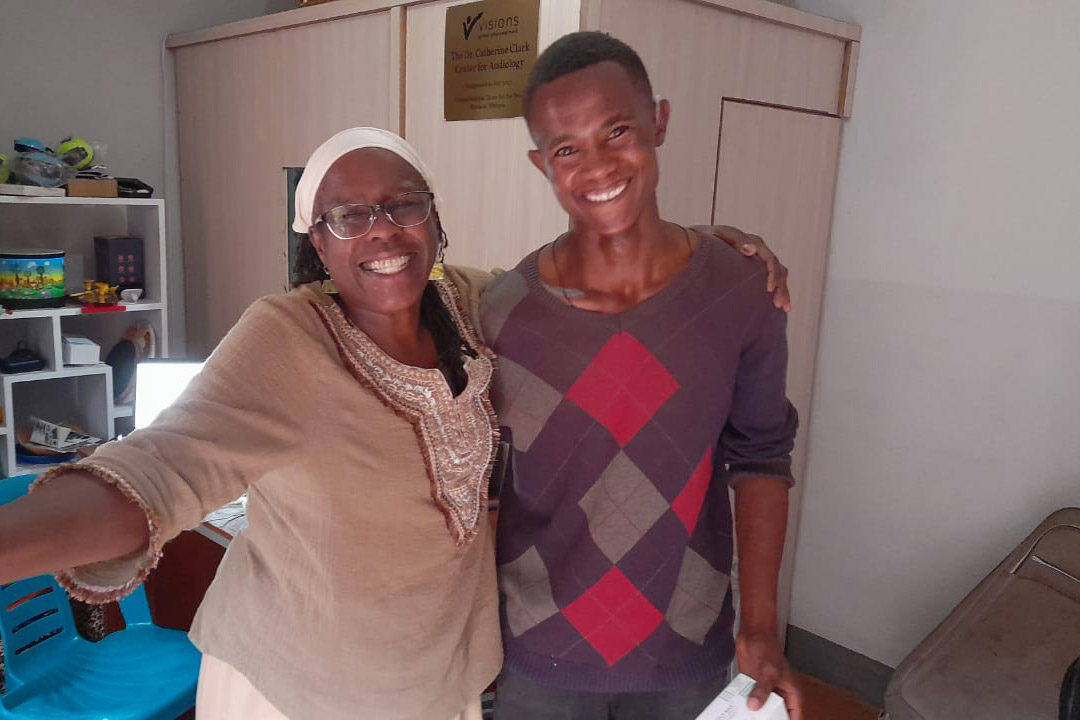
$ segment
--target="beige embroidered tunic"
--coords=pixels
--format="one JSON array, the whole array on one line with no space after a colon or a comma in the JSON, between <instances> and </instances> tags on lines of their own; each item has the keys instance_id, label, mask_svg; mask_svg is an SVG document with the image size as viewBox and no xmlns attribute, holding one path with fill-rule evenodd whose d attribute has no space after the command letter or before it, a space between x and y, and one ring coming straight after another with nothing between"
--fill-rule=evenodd
<instances>
[{"instance_id":1,"label":"beige embroidered tunic","mask_svg":"<svg viewBox=\"0 0 1080 720\"><path fill-rule=\"evenodd\" d=\"M76 597L106 601L137 585L156 563L166 541L184 529L196 526L205 514L247 491L248 528L233 540L194 622L191 638L201 650L233 666L289 718L411 720L444 717L477 696L498 672L501 662L492 540L486 515L487 481L498 435L487 396L493 357L478 341L459 298L475 299L482 276L450 268L439 290L478 358L466 358L467 388L454 398L439 371L410 368L391 359L353 326L330 298L309 288L257 301L225 338L178 402L148 428L103 448L79 466L119 486L146 510L151 531L150 548L126 559L82 567L60 574L60 580Z\"/></svg>"}]
</instances>

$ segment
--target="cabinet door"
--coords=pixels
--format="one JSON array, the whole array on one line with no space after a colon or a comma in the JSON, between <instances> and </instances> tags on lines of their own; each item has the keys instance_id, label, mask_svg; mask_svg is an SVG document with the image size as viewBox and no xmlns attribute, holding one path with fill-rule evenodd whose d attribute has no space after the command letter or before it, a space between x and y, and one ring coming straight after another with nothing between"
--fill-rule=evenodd
<instances>
[{"instance_id":1,"label":"cabinet door","mask_svg":"<svg viewBox=\"0 0 1080 720\"><path fill-rule=\"evenodd\" d=\"M730 9L738 3L715 3L687 0L591 0L587 4L596 23L586 29L601 29L629 43L642 57L656 94L671 100L672 110L667 137L660 151L662 180L658 192L661 217L684 224L699 224L711 208L717 122L722 98L736 98L825 112L837 112L845 53L845 39L775 22L753 14L758 9L771 15L770 4L744 4L751 12L745 15ZM818 23L821 19L806 15L800 21Z\"/></svg>"},{"instance_id":2,"label":"cabinet door","mask_svg":"<svg viewBox=\"0 0 1080 720\"><path fill-rule=\"evenodd\" d=\"M284 290L287 284L286 167L302 167L312 150L340 129L362 125L395 128L401 104L397 101L400 31L387 10L180 47L175 50L178 143L180 159L187 346L187 357L205 358L254 300Z\"/></svg>"},{"instance_id":3,"label":"cabinet door","mask_svg":"<svg viewBox=\"0 0 1080 720\"><path fill-rule=\"evenodd\" d=\"M762 236L790 270L789 282L792 298L792 310L788 320L789 359L786 392L800 414L800 429L793 456L796 487L792 492L787 537L780 586L781 633L785 629L790 603L794 548L805 469L821 300L836 178L840 122L838 117L726 100L722 108L714 203L713 223L733 225Z\"/></svg>"}]
</instances>

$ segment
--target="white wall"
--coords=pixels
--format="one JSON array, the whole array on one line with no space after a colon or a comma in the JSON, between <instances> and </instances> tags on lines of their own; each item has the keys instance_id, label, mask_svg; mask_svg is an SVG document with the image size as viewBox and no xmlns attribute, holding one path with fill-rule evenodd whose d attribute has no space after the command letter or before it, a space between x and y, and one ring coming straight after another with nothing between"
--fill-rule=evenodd
<instances>
[{"instance_id":1,"label":"white wall","mask_svg":"<svg viewBox=\"0 0 1080 720\"><path fill-rule=\"evenodd\" d=\"M293 0L0 0L0 41L5 64L0 77L0 151L10 154L14 137L31 135L51 145L68 133L107 144L106 164L115 175L141 178L155 188L155 197L165 197L167 211L171 341L174 355L184 347L182 258L176 199L166 180L175 184L175 160L166 168L164 149L166 141L165 88L174 81L163 74L162 47L165 35L294 8Z\"/></svg>"},{"instance_id":2,"label":"white wall","mask_svg":"<svg viewBox=\"0 0 1080 720\"><path fill-rule=\"evenodd\" d=\"M811 429L809 465L796 564L792 623L894 667L1008 551L1054 508L1080 504L1080 96L1079 4L1073 0L799 0L800 9L862 24L863 36L853 116L844 131Z\"/></svg>"}]
</instances>

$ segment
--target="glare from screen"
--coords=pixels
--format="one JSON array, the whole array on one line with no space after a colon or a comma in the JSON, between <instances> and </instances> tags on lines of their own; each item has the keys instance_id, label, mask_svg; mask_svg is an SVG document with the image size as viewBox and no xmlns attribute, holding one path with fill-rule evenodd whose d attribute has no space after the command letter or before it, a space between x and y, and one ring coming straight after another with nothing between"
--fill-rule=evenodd
<instances>
[{"instance_id":1,"label":"glare from screen","mask_svg":"<svg viewBox=\"0 0 1080 720\"><path fill-rule=\"evenodd\" d=\"M200 372L203 366L203 362L175 361L151 361L138 363L136 373L136 395L134 425L136 429L147 427L161 412L175 401L187 386L190 380Z\"/></svg>"}]
</instances>

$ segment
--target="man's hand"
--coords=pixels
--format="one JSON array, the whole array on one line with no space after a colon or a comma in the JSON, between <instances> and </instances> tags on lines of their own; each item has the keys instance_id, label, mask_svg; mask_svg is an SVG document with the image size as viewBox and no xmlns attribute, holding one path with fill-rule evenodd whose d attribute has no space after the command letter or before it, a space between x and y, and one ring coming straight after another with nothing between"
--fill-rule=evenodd
<instances>
[{"instance_id":1,"label":"man's hand","mask_svg":"<svg viewBox=\"0 0 1080 720\"><path fill-rule=\"evenodd\" d=\"M802 697L791 671L781 651L780 644L775 632L763 632L741 631L736 640L736 650L739 672L748 676L755 680L756 684L748 699L748 707L752 710L759 710L767 700L770 692L776 692L784 700L790 720L802 720Z\"/></svg>"},{"instance_id":2,"label":"man's hand","mask_svg":"<svg viewBox=\"0 0 1080 720\"><path fill-rule=\"evenodd\" d=\"M746 256L756 256L767 265L767 292L772 293L775 307L790 313L791 306L789 289L787 284L788 270L766 244L760 236L746 233L732 226L719 225L715 226L695 226L691 229L716 237Z\"/></svg>"}]
</instances>

